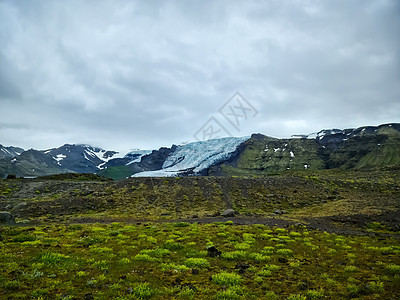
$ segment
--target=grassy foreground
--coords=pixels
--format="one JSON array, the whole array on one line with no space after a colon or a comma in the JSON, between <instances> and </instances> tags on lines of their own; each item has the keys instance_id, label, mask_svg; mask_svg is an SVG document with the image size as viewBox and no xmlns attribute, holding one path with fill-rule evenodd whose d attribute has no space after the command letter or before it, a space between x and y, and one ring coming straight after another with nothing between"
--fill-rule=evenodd
<instances>
[{"instance_id":1,"label":"grassy foreground","mask_svg":"<svg viewBox=\"0 0 400 300\"><path fill-rule=\"evenodd\" d=\"M400 241L392 237L344 236L309 230L303 227L271 228L264 225L238 226L229 221L222 223L200 224L177 223L113 224L51 225L13 227L0 227L0 299L9 299L293 299L400 299Z\"/></svg>"}]
</instances>

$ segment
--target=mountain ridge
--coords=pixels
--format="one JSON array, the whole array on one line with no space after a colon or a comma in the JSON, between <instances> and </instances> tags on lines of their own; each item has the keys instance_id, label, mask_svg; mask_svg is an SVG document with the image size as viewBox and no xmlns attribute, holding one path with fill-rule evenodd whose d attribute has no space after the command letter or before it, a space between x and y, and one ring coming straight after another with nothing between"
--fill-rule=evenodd
<instances>
[{"instance_id":1,"label":"mountain ridge","mask_svg":"<svg viewBox=\"0 0 400 300\"><path fill-rule=\"evenodd\" d=\"M262 134L254 134L250 137L242 137L226 138L196 142L183 145L173 145L169 148L164 146L157 150L136 150L123 155L116 151L108 150L84 144L65 144L59 147L46 150L25 150L21 148L12 146L7 147L0 145L0 177L5 177L9 174L25 177L31 177L64 173L96 173L109 178L120 179L132 176L149 176L153 177L207 175L221 176L242 175L267 175L292 170L341 168L346 169L361 169L391 167L400 167L400 123L390 123L377 126L365 126L353 129L324 129L317 132L305 135L295 135L286 139L270 137Z\"/></svg>"}]
</instances>

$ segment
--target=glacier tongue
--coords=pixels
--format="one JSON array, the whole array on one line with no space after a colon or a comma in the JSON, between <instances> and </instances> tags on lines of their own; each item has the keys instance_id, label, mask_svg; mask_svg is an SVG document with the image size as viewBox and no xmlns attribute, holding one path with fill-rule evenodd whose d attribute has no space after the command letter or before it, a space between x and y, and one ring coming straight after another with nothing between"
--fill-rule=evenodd
<instances>
[{"instance_id":1,"label":"glacier tongue","mask_svg":"<svg viewBox=\"0 0 400 300\"><path fill-rule=\"evenodd\" d=\"M177 149L167 157L161 170L141 172L134 175L131 177L161 177L176 176L185 171L191 171L195 174L200 172L221 161L228 159L232 153L236 150L238 146L250 137L228 137L226 138L215 139L204 141L194 142L184 145L177 146Z\"/></svg>"}]
</instances>

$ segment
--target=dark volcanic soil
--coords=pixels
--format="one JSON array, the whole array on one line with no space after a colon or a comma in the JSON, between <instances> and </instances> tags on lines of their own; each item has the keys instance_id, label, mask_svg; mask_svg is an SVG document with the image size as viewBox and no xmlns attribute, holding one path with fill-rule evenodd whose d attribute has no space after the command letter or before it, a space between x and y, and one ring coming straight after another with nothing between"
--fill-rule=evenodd
<instances>
[{"instance_id":1,"label":"dark volcanic soil","mask_svg":"<svg viewBox=\"0 0 400 300\"><path fill-rule=\"evenodd\" d=\"M279 176L251 178L212 177L158 178L135 178L114 182L91 176L69 174L67 179L60 176L32 179L0 180L0 210L9 211L17 217L17 221L32 223L43 222L75 222L82 223L123 221L132 223L139 222L173 222L180 221L206 223L232 221L236 224L262 224L281 227L303 224L310 228L333 232L348 234L367 233L368 225L375 221L382 224L381 232L400 231L400 188L398 172L389 172L327 173ZM236 212L236 216L230 219L221 217L219 213L228 208L233 208Z\"/></svg>"}]
</instances>

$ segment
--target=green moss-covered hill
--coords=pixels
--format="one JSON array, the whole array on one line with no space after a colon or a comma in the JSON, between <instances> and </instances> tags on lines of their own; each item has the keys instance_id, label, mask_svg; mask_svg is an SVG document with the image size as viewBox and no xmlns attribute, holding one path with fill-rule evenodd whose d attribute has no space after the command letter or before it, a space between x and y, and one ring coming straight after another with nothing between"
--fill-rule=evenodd
<instances>
[{"instance_id":1,"label":"green moss-covered hill","mask_svg":"<svg viewBox=\"0 0 400 300\"><path fill-rule=\"evenodd\" d=\"M330 135L313 139L302 138L282 139L273 138L259 134L255 134L241 146L239 153L228 161L210 168L209 175L247 175L254 174L261 175L278 173L288 170L301 170L308 169L312 170L331 169L335 168L361 170L371 169L400 168L400 132L390 124L380 126L373 130L363 130L355 131L347 136L342 133Z\"/></svg>"}]
</instances>

